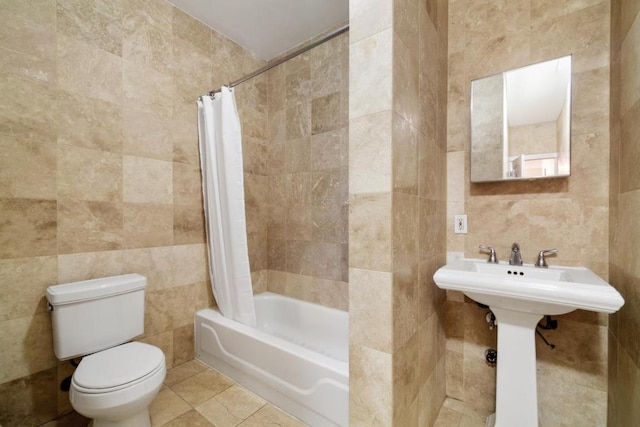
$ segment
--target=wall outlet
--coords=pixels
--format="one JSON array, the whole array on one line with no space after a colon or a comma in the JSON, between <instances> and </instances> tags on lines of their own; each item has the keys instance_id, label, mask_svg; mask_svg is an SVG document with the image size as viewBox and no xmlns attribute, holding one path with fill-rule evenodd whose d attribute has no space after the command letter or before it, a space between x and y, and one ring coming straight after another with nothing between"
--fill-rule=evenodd
<instances>
[{"instance_id":1,"label":"wall outlet","mask_svg":"<svg viewBox=\"0 0 640 427\"><path fill-rule=\"evenodd\" d=\"M454 233L457 234L467 234L467 215L455 215L454 218Z\"/></svg>"}]
</instances>

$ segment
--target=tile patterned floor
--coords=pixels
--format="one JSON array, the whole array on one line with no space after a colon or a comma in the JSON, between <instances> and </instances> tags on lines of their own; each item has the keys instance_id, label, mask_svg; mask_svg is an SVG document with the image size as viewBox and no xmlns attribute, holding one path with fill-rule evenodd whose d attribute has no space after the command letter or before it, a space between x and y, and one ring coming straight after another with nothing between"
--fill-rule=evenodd
<instances>
[{"instance_id":1,"label":"tile patterned floor","mask_svg":"<svg viewBox=\"0 0 640 427\"><path fill-rule=\"evenodd\" d=\"M441 408L433 427L485 427L486 423L486 416L478 413L463 402L452 398L446 398Z\"/></svg>"},{"instance_id":2,"label":"tile patterned floor","mask_svg":"<svg viewBox=\"0 0 640 427\"><path fill-rule=\"evenodd\" d=\"M151 427L226 427L239 426L243 427L260 426L272 426L295 427L304 426L305 424L287 414L213 369L195 360L168 370L164 386L150 407Z\"/></svg>"},{"instance_id":3,"label":"tile patterned floor","mask_svg":"<svg viewBox=\"0 0 640 427\"><path fill-rule=\"evenodd\" d=\"M250 427L267 426L302 427L306 424L282 411L223 375L196 360L193 360L168 370L164 385L150 406L151 427ZM74 412L47 424L41 427L84 427L89 423L87 419Z\"/></svg>"},{"instance_id":4,"label":"tile patterned floor","mask_svg":"<svg viewBox=\"0 0 640 427\"><path fill-rule=\"evenodd\" d=\"M215 370L196 360L193 360L168 370L164 385L150 407L151 427L266 427L271 426L294 427L302 427L307 425L282 411ZM448 398L444 401L433 427L485 427L485 416L479 414L459 400ZM42 427L85 427L88 420L75 412L55 421L46 424Z\"/></svg>"}]
</instances>

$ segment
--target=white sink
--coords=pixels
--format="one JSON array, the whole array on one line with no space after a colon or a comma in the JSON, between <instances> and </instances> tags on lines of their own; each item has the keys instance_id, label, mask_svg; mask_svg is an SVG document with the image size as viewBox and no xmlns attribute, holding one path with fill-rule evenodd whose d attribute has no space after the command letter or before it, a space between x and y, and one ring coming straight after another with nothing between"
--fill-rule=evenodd
<instances>
[{"instance_id":1,"label":"white sink","mask_svg":"<svg viewBox=\"0 0 640 427\"><path fill-rule=\"evenodd\" d=\"M498 328L498 356L496 394L496 413L487 419L486 427L538 427L536 371L535 329L543 315L559 315L578 309L614 314L624 303L623 298L613 287L587 268L579 267L561 267L537 268L532 265L514 266L506 264L494 264L478 259L459 259L437 270L434 276L435 283L440 288L461 291L471 299L489 306L496 317Z\"/></svg>"},{"instance_id":2,"label":"white sink","mask_svg":"<svg viewBox=\"0 0 640 427\"><path fill-rule=\"evenodd\" d=\"M470 298L488 306L544 315L559 315L578 309L607 313L615 313L624 303L623 298L613 287L587 268L581 267L561 267L537 268L532 265L514 266L506 264L493 264L477 259L459 259L439 269L434 276L435 283L441 288L462 291Z\"/></svg>"}]
</instances>

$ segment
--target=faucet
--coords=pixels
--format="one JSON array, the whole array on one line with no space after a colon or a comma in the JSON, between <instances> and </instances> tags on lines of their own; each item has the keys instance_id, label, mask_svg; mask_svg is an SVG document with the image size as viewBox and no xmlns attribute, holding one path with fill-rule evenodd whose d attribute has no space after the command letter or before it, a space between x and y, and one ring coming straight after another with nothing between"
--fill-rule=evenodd
<instances>
[{"instance_id":1,"label":"faucet","mask_svg":"<svg viewBox=\"0 0 640 427\"><path fill-rule=\"evenodd\" d=\"M492 247L484 245L480 245L479 247L481 251L490 253L489 258L487 261L489 263L495 263L497 264L498 262L495 249Z\"/></svg>"},{"instance_id":2,"label":"faucet","mask_svg":"<svg viewBox=\"0 0 640 427\"><path fill-rule=\"evenodd\" d=\"M509 265L523 265L523 262L519 246L517 243L513 243L511 250L511 254L509 260Z\"/></svg>"},{"instance_id":3,"label":"faucet","mask_svg":"<svg viewBox=\"0 0 640 427\"><path fill-rule=\"evenodd\" d=\"M546 256L553 255L558 253L558 249L550 249L548 250L543 250L539 252L538 258L535 264L534 263L535 267L544 268L548 268L548 265L546 261Z\"/></svg>"}]
</instances>

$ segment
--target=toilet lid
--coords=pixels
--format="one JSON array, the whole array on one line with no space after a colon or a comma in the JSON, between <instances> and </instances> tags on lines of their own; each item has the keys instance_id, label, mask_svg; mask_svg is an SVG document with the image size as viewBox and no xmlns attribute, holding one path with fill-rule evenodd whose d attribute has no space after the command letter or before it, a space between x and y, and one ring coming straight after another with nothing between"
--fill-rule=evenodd
<instances>
[{"instance_id":1,"label":"toilet lid","mask_svg":"<svg viewBox=\"0 0 640 427\"><path fill-rule=\"evenodd\" d=\"M107 389L133 382L149 374L158 368L164 361L164 353L157 347L138 342L133 342L115 347L84 357L73 375L73 380L78 386L88 389Z\"/></svg>"}]
</instances>

